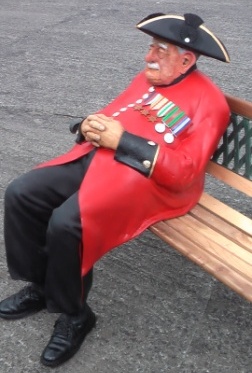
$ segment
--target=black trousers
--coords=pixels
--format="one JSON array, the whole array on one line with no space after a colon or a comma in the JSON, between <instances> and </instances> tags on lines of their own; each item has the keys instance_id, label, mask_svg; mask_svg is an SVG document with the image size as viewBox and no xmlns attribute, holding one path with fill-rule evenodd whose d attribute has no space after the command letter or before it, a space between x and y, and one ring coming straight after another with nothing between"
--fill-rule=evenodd
<instances>
[{"instance_id":1,"label":"black trousers","mask_svg":"<svg viewBox=\"0 0 252 373\"><path fill-rule=\"evenodd\" d=\"M81 242L82 230L78 200L78 191L94 153L92 152L82 158L74 162L58 166L35 169L19 177L9 184L6 190L5 199L4 232L8 269L12 278L23 280L38 284L44 288L48 312L62 312L70 314L77 314L86 302L87 296L92 284L92 270L82 279L81 274L81 264L82 246Z\"/></svg>"}]
</instances>

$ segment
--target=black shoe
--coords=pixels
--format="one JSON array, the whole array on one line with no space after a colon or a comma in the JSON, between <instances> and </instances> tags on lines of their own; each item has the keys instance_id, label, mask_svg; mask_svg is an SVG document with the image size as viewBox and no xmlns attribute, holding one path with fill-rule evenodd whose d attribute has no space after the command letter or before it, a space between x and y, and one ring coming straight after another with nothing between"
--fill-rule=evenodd
<instances>
[{"instance_id":1,"label":"black shoe","mask_svg":"<svg viewBox=\"0 0 252 373\"><path fill-rule=\"evenodd\" d=\"M33 285L28 285L17 293L7 298L0 302L0 317L6 319L17 319L22 318L35 313L41 310L46 307L45 299L42 291L37 286Z\"/></svg>"},{"instance_id":2,"label":"black shoe","mask_svg":"<svg viewBox=\"0 0 252 373\"><path fill-rule=\"evenodd\" d=\"M86 305L85 312L81 316L75 317L64 314L61 315L55 323L54 331L50 340L48 344L45 348L41 356L41 363L46 366L55 367L63 363L69 359L77 352L80 347L86 336L92 329L96 323L96 319L95 315L88 305Z\"/></svg>"}]
</instances>

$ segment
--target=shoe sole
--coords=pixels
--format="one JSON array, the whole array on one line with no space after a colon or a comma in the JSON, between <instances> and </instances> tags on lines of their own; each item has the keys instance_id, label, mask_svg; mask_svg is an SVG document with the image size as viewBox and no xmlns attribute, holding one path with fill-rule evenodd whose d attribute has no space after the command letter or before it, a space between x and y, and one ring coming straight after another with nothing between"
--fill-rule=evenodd
<instances>
[{"instance_id":1,"label":"shoe sole","mask_svg":"<svg viewBox=\"0 0 252 373\"><path fill-rule=\"evenodd\" d=\"M44 360L43 353L40 359L40 362L45 366L52 367L56 367L62 364L67 361L77 353L77 352L80 348L86 337L96 325L96 321L97 319L95 315L91 313L90 318L87 324L88 324L84 332L83 331L83 336L75 347L75 348L70 351L63 356L59 359L54 361L49 361L45 359Z\"/></svg>"}]
</instances>

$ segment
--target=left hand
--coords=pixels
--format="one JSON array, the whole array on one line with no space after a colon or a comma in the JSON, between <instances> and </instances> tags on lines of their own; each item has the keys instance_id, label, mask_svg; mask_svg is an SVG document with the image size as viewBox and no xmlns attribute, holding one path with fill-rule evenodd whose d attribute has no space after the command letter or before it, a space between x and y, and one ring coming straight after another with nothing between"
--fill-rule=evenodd
<instances>
[{"instance_id":1,"label":"left hand","mask_svg":"<svg viewBox=\"0 0 252 373\"><path fill-rule=\"evenodd\" d=\"M87 141L91 142L94 146L99 147L103 147L115 150L117 149L120 139L124 131L124 129L120 122L111 117L107 117L106 115L102 114L94 114L88 116L83 122L81 126L81 131L86 140Z\"/></svg>"}]
</instances>

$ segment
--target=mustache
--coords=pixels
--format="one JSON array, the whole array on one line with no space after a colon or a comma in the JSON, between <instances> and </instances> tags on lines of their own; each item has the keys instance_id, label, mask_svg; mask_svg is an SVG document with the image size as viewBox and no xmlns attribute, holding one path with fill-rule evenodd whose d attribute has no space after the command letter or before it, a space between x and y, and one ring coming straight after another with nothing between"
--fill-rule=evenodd
<instances>
[{"instance_id":1,"label":"mustache","mask_svg":"<svg viewBox=\"0 0 252 373\"><path fill-rule=\"evenodd\" d=\"M159 64L156 62L150 62L152 63L147 63L147 67L151 69L159 70L160 68Z\"/></svg>"}]
</instances>

